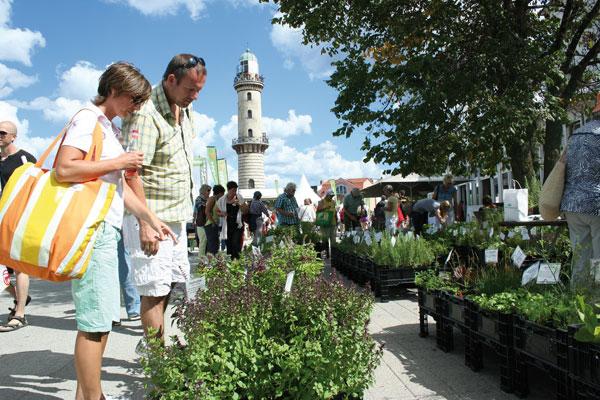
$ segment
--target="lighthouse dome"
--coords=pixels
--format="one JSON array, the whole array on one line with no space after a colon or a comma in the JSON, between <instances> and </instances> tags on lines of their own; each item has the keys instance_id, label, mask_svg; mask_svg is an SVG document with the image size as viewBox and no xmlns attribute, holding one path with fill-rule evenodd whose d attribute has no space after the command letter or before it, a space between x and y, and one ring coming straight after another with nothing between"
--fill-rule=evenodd
<instances>
[{"instance_id":1,"label":"lighthouse dome","mask_svg":"<svg viewBox=\"0 0 600 400\"><path fill-rule=\"evenodd\" d=\"M238 74L242 73L249 74L259 74L259 70L258 61L256 55L252 53L249 49L245 49L247 50L240 56L237 71Z\"/></svg>"}]
</instances>

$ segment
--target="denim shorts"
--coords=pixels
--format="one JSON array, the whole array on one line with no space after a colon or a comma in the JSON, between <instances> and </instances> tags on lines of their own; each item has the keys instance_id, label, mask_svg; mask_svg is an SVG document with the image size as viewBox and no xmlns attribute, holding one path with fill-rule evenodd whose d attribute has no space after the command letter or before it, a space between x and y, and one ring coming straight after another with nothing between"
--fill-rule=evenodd
<instances>
[{"instance_id":1,"label":"denim shorts","mask_svg":"<svg viewBox=\"0 0 600 400\"><path fill-rule=\"evenodd\" d=\"M111 331L113 321L119 321L120 313L120 291L118 271L118 256L117 247L120 236L120 231L110 224L102 222L99 228L96 240L93 248L90 262L82 279L72 281L71 286L73 299L75 304L77 326L79 331L94 333Z\"/></svg>"}]
</instances>

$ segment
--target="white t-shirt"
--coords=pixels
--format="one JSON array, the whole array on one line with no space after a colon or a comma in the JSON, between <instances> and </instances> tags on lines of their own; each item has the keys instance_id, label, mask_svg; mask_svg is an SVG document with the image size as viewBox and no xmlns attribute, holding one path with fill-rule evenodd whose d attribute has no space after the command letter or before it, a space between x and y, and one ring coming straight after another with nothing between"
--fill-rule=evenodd
<instances>
[{"instance_id":1,"label":"white t-shirt","mask_svg":"<svg viewBox=\"0 0 600 400\"><path fill-rule=\"evenodd\" d=\"M315 222L316 218L316 212L315 207L311 204L307 205L305 205L301 206L298 212L298 215L302 222Z\"/></svg>"},{"instance_id":2,"label":"white t-shirt","mask_svg":"<svg viewBox=\"0 0 600 400\"><path fill-rule=\"evenodd\" d=\"M98 107L92 104L88 104L85 109L79 112L74 118L67 132L63 144L77 148L87 153L91 147L92 141L92 137L96 122L100 122L104 138L101 157L102 160L115 158L124 153L123 147L119 141L120 131L103 113ZM121 230L124 209L122 171L118 170L107 174L100 177L103 181L116 184L117 188L110 208L105 218L106 222Z\"/></svg>"}]
</instances>

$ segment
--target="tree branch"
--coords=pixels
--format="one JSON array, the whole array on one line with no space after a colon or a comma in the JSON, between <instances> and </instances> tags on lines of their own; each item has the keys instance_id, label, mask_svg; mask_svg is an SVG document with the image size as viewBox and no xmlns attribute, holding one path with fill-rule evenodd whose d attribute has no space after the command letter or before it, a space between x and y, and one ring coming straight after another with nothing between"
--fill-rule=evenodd
<instances>
[{"instance_id":1,"label":"tree branch","mask_svg":"<svg viewBox=\"0 0 600 400\"><path fill-rule=\"evenodd\" d=\"M569 45L565 53L565 59L560 69L567 74L569 72L571 63L575 54L576 49L583 34L595 17L597 16L600 9L600 0L597 0L592 8L584 17L581 21L579 25L577 30L573 36Z\"/></svg>"},{"instance_id":2,"label":"tree branch","mask_svg":"<svg viewBox=\"0 0 600 400\"><path fill-rule=\"evenodd\" d=\"M556 36L553 42L549 48L542 56L543 58L559 50L565 35L569 22L571 22L573 13L573 0L568 0L564 7L563 14L560 25L557 31Z\"/></svg>"}]
</instances>

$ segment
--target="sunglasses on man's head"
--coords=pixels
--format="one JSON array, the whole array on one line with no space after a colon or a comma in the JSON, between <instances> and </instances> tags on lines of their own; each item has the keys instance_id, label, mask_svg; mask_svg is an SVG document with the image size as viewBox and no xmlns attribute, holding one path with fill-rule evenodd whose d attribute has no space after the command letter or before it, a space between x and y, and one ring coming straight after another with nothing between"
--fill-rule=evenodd
<instances>
[{"instance_id":1,"label":"sunglasses on man's head","mask_svg":"<svg viewBox=\"0 0 600 400\"><path fill-rule=\"evenodd\" d=\"M205 67L205 62L203 58L194 56L190 56L186 63L180 67L186 69L192 68L199 64Z\"/></svg>"},{"instance_id":2,"label":"sunglasses on man's head","mask_svg":"<svg viewBox=\"0 0 600 400\"><path fill-rule=\"evenodd\" d=\"M132 96L131 99L131 103L136 106L142 104L145 100L146 99L142 96Z\"/></svg>"}]
</instances>

